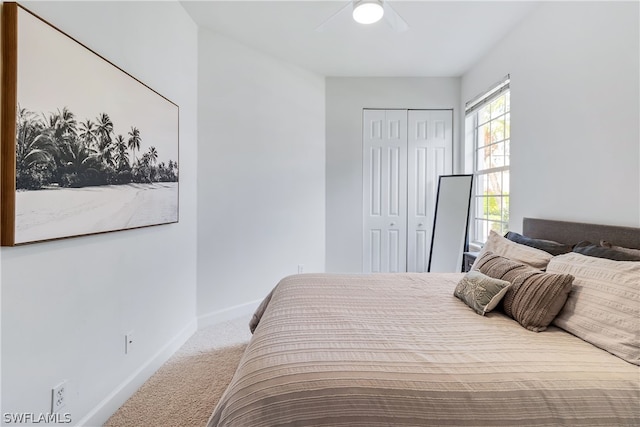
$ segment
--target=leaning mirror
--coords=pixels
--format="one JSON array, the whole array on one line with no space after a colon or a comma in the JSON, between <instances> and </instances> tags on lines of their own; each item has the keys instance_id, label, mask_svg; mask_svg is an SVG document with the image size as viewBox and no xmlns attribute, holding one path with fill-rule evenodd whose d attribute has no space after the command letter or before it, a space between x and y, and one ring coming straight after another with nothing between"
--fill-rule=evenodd
<instances>
[{"instance_id":1,"label":"leaning mirror","mask_svg":"<svg viewBox=\"0 0 640 427\"><path fill-rule=\"evenodd\" d=\"M439 178L435 209L431 247L428 268L428 272L460 272L462 268L463 253L467 248L469 213L473 175L444 175Z\"/></svg>"}]
</instances>

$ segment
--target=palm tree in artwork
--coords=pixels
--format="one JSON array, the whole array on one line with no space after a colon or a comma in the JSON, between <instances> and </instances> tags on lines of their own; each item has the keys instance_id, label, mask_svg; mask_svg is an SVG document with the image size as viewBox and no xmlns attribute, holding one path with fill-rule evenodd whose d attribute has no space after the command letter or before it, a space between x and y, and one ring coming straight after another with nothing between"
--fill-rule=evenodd
<instances>
[{"instance_id":1,"label":"palm tree in artwork","mask_svg":"<svg viewBox=\"0 0 640 427\"><path fill-rule=\"evenodd\" d=\"M98 140L98 147L100 151L103 151L112 143L113 123L107 113L101 113L97 119L97 125L96 132Z\"/></svg>"},{"instance_id":2,"label":"palm tree in artwork","mask_svg":"<svg viewBox=\"0 0 640 427\"><path fill-rule=\"evenodd\" d=\"M70 144L73 139L77 138L77 122L74 113L64 106L62 110L58 109L55 113L51 113L47 116L43 114L43 122L45 126L43 133L49 137L56 148L55 156L55 162L57 166L54 178L54 182L59 182L62 174L65 168L64 164L63 153L71 150Z\"/></svg>"},{"instance_id":3,"label":"palm tree in artwork","mask_svg":"<svg viewBox=\"0 0 640 427\"><path fill-rule=\"evenodd\" d=\"M65 172L62 177L61 185L67 187L76 187L86 185L87 175L90 169L97 170L99 163L98 155L96 150L86 145L84 141L75 136L67 139L66 143L59 151L61 166Z\"/></svg>"},{"instance_id":4,"label":"palm tree in artwork","mask_svg":"<svg viewBox=\"0 0 640 427\"><path fill-rule=\"evenodd\" d=\"M129 163L129 156L127 150L127 143L122 135L118 135L115 140L115 159L117 166L118 170L124 170Z\"/></svg>"},{"instance_id":5,"label":"palm tree in artwork","mask_svg":"<svg viewBox=\"0 0 640 427\"><path fill-rule=\"evenodd\" d=\"M73 139L70 145L71 149L67 153L67 159L68 165L73 167L73 170L79 173L83 172L88 168L94 166L98 159L98 155L96 150L86 145L80 141Z\"/></svg>"},{"instance_id":6,"label":"palm tree in artwork","mask_svg":"<svg viewBox=\"0 0 640 427\"><path fill-rule=\"evenodd\" d=\"M128 133L129 137L128 142L128 147L132 150L133 156L133 161L135 164L136 160L135 155L135 150L139 150L140 149L140 145L141 139L139 130L135 127L132 126L131 130Z\"/></svg>"},{"instance_id":7,"label":"palm tree in artwork","mask_svg":"<svg viewBox=\"0 0 640 427\"><path fill-rule=\"evenodd\" d=\"M150 174L149 178L151 182L154 178L153 175L155 175L155 168L152 167L157 163L158 154L156 148L152 145L149 149L148 154L147 152L150 165L150 166L149 170Z\"/></svg>"},{"instance_id":8,"label":"palm tree in artwork","mask_svg":"<svg viewBox=\"0 0 640 427\"><path fill-rule=\"evenodd\" d=\"M95 149L97 141L97 130L95 125L93 121L88 118L85 122L81 122L79 126L79 130L78 135L84 143L87 148Z\"/></svg>"},{"instance_id":9,"label":"palm tree in artwork","mask_svg":"<svg viewBox=\"0 0 640 427\"><path fill-rule=\"evenodd\" d=\"M154 146L150 146L148 154L149 154L149 159L151 164L154 165L156 164L158 155L156 148Z\"/></svg>"},{"instance_id":10,"label":"palm tree in artwork","mask_svg":"<svg viewBox=\"0 0 640 427\"><path fill-rule=\"evenodd\" d=\"M18 112L16 139L16 169L18 174L25 173L29 169L37 164L48 164L54 160L54 156L57 152L55 143L48 132L45 132L45 125L42 121L38 120L36 114L21 107Z\"/></svg>"},{"instance_id":11,"label":"palm tree in artwork","mask_svg":"<svg viewBox=\"0 0 640 427\"><path fill-rule=\"evenodd\" d=\"M48 120L48 124L54 135L54 137L58 142L65 138L70 134L76 134L77 130L77 122L74 114L67 107L63 107L62 112L59 108L57 112L50 115Z\"/></svg>"},{"instance_id":12,"label":"palm tree in artwork","mask_svg":"<svg viewBox=\"0 0 640 427\"><path fill-rule=\"evenodd\" d=\"M110 144L105 147L101 150L99 150L99 160L109 167L111 167L115 168L116 164L113 153L113 146Z\"/></svg>"},{"instance_id":13,"label":"palm tree in artwork","mask_svg":"<svg viewBox=\"0 0 640 427\"><path fill-rule=\"evenodd\" d=\"M101 159L107 164L113 166L112 143L113 123L107 113L103 113L98 116L97 121L96 134L98 142L98 149Z\"/></svg>"}]
</instances>

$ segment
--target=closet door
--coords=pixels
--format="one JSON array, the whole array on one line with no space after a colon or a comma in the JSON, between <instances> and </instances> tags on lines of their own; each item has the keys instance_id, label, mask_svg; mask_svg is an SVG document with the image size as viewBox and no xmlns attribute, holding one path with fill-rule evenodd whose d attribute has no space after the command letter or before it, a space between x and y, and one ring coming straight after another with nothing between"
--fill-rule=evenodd
<instances>
[{"instance_id":1,"label":"closet door","mask_svg":"<svg viewBox=\"0 0 640 427\"><path fill-rule=\"evenodd\" d=\"M408 160L407 173L408 177L407 220L407 271L414 272L427 272L428 261L438 181L439 175L448 175L452 173L453 156L452 151L452 118L453 112L449 110L408 110Z\"/></svg>"},{"instance_id":2,"label":"closet door","mask_svg":"<svg viewBox=\"0 0 640 427\"><path fill-rule=\"evenodd\" d=\"M406 272L407 223L407 110L364 110L363 115L363 212L364 216L363 271L368 272Z\"/></svg>"}]
</instances>

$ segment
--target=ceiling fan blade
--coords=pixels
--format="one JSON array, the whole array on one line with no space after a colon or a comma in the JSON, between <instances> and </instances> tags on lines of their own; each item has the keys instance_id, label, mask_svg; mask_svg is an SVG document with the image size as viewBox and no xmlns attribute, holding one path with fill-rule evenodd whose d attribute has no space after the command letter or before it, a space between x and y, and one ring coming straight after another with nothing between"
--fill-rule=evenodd
<instances>
[{"instance_id":1,"label":"ceiling fan blade","mask_svg":"<svg viewBox=\"0 0 640 427\"><path fill-rule=\"evenodd\" d=\"M329 17L323 22L315 28L316 33L317 32L324 32L327 27L337 16L341 14L348 8L352 6L352 2L347 0L346 4Z\"/></svg>"},{"instance_id":2,"label":"ceiling fan blade","mask_svg":"<svg viewBox=\"0 0 640 427\"><path fill-rule=\"evenodd\" d=\"M387 0L383 2L384 14L384 18L387 23L394 31L399 32L403 32L408 30L408 25L404 19L396 12Z\"/></svg>"}]
</instances>

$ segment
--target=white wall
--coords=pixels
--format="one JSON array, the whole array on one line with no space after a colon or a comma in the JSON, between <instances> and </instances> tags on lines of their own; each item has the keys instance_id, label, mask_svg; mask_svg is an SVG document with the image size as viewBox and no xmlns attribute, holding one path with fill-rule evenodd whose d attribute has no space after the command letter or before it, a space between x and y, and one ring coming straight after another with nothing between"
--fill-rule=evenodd
<instances>
[{"instance_id":1,"label":"white wall","mask_svg":"<svg viewBox=\"0 0 640 427\"><path fill-rule=\"evenodd\" d=\"M2 412L48 412L51 386L68 379L68 407L75 423L98 425L194 330L196 313L204 323L224 317L226 310L260 300L283 275L296 273L298 264L305 264L305 271L361 271L362 224L361 207L362 161L361 108L454 108L454 146L460 147L461 104L509 72L512 78L512 228L517 230L524 215L638 226L640 222L639 73L638 3L544 3L463 78L416 78L322 78L202 29L200 33L179 4L172 2L28 2L28 7L180 105L180 223L0 250L2 322ZM134 354L123 355L124 332L134 329L137 341Z\"/></svg>"},{"instance_id":2,"label":"white wall","mask_svg":"<svg viewBox=\"0 0 640 427\"><path fill-rule=\"evenodd\" d=\"M362 196L362 112L363 108L453 109L454 145L454 159L457 155L459 142L459 103L460 97L459 78L387 78L327 77L326 83L326 269L330 272L362 272L362 247L363 237ZM454 172L458 172L458 167L454 163Z\"/></svg>"},{"instance_id":3,"label":"white wall","mask_svg":"<svg viewBox=\"0 0 640 427\"><path fill-rule=\"evenodd\" d=\"M201 28L199 42L199 162L198 173L198 313L203 324L221 320L229 308L235 307L250 311L254 307L247 302L261 300L283 276L297 273L298 264L303 264L305 272L324 271L324 221L325 215L324 192L324 78L277 60Z\"/></svg>"},{"instance_id":4,"label":"white wall","mask_svg":"<svg viewBox=\"0 0 640 427\"><path fill-rule=\"evenodd\" d=\"M196 290L197 44L197 27L177 2L43 2L25 4L30 9L178 104L180 108L180 222L176 224L1 249L2 353L2 413L24 412L37 414L50 412L51 387L67 379L67 406L62 410L71 414L72 424L99 425L196 329ZM132 354L124 355L124 332L135 330L135 348ZM44 70L56 64L42 64Z\"/></svg>"},{"instance_id":5,"label":"white wall","mask_svg":"<svg viewBox=\"0 0 640 427\"><path fill-rule=\"evenodd\" d=\"M506 74L511 74L512 135L511 146L511 206L510 229L520 230L523 216L633 226L640 226L640 199L639 20L639 2L543 2L531 15L462 78L462 102L469 100Z\"/></svg>"}]
</instances>

